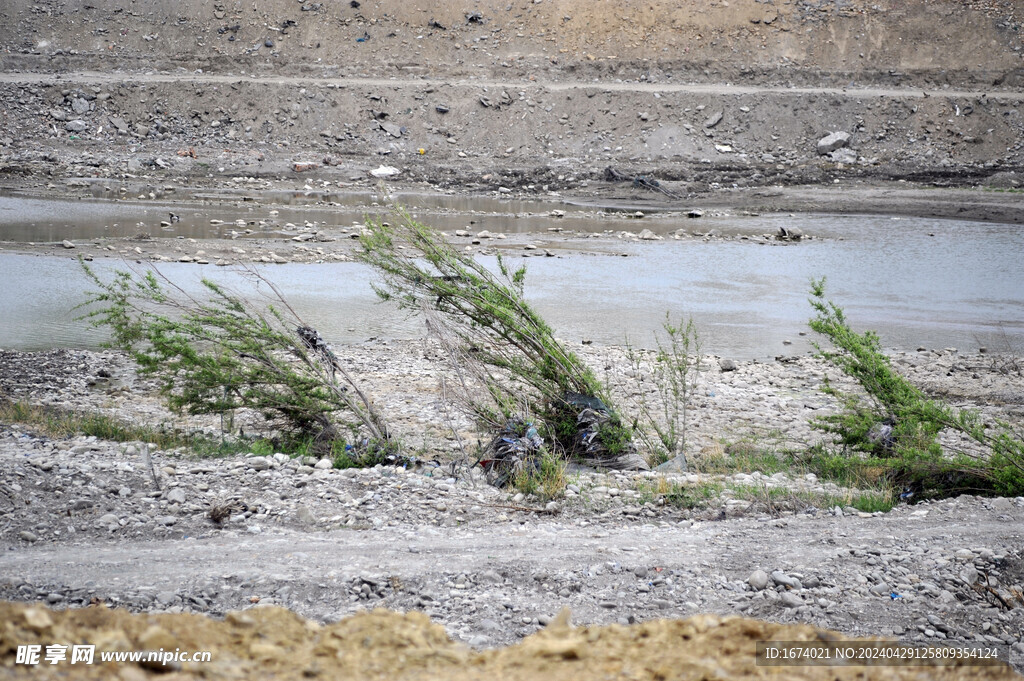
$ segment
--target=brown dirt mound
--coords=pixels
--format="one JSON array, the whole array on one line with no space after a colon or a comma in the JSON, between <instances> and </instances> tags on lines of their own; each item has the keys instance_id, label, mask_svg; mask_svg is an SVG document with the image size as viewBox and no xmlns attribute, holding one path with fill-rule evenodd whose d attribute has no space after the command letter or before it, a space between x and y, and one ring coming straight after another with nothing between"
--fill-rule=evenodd
<instances>
[{"instance_id":1,"label":"brown dirt mound","mask_svg":"<svg viewBox=\"0 0 1024 681\"><path fill-rule=\"evenodd\" d=\"M547 629L511 647L477 653L450 640L443 629L420 612L401 614L383 610L362 613L325 627L284 609L269 607L230 613L224 621L188 614L136 615L100 607L55 612L38 605L0 603L0 665L6 678L118 679L132 681L156 674L168 681L183 679L444 679L448 681L495 679L542 681L546 679L723 679L768 678L807 679L1020 679L1006 666L859 667L755 666L755 647L758 640L818 642L840 640L840 635L806 626L773 624L735 617L697 616L682 620L660 620L629 626L571 627L564 612ZM95 644L96 658L93 664L63 662L31 666L15 663L18 645ZM212 661L141 665L99 661L100 651L160 650L211 651Z\"/></svg>"}]
</instances>

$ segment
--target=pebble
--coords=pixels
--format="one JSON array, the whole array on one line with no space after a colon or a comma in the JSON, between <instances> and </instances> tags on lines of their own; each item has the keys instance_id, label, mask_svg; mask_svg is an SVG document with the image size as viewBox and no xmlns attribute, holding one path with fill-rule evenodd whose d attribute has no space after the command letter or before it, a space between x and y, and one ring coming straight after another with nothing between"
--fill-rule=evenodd
<instances>
[{"instance_id":1,"label":"pebble","mask_svg":"<svg viewBox=\"0 0 1024 681\"><path fill-rule=\"evenodd\" d=\"M799 590L803 588L800 580L790 576L781 571L773 571L771 574L772 581L777 585L784 586L795 590Z\"/></svg>"},{"instance_id":2,"label":"pebble","mask_svg":"<svg viewBox=\"0 0 1024 681\"><path fill-rule=\"evenodd\" d=\"M879 595L887 596L891 593L890 586L885 582L879 582L879 583L871 587L870 590L873 593Z\"/></svg>"},{"instance_id":3,"label":"pebble","mask_svg":"<svg viewBox=\"0 0 1024 681\"><path fill-rule=\"evenodd\" d=\"M980 574L976 568L972 565L967 565L959 572L959 576L967 585L973 585L979 581Z\"/></svg>"},{"instance_id":4,"label":"pebble","mask_svg":"<svg viewBox=\"0 0 1024 681\"><path fill-rule=\"evenodd\" d=\"M747 583L756 591L761 591L767 587L769 579L769 575L765 572L761 570L755 570L748 578Z\"/></svg>"},{"instance_id":5,"label":"pebble","mask_svg":"<svg viewBox=\"0 0 1024 681\"><path fill-rule=\"evenodd\" d=\"M787 608L798 608L805 605L805 603L801 597L794 593L788 591L780 594L780 598L779 599L783 606Z\"/></svg>"}]
</instances>

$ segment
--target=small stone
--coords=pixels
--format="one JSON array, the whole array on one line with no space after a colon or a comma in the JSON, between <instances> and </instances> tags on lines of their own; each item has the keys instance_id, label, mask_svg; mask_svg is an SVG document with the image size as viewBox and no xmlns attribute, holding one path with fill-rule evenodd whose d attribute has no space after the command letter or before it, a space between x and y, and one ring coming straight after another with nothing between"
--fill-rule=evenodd
<instances>
[{"instance_id":1,"label":"small stone","mask_svg":"<svg viewBox=\"0 0 1024 681\"><path fill-rule=\"evenodd\" d=\"M747 582L755 591L760 591L766 588L768 584L769 578L768 574L762 570L755 570L748 578Z\"/></svg>"},{"instance_id":2,"label":"small stone","mask_svg":"<svg viewBox=\"0 0 1024 681\"><path fill-rule=\"evenodd\" d=\"M26 530L22 530L18 535L21 540L32 543L38 541L38 537L33 532Z\"/></svg>"},{"instance_id":3,"label":"small stone","mask_svg":"<svg viewBox=\"0 0 1024 681\"><path fill-rule=\"evenodd\" d=\"M960 571L959 576L966 584L973 585L978 582L980 575L977 569L972 565L967 565Z\"/></svg>"},{"instance_id":4,"label":"small stone","mask_svg":"<svg viewBox=\"0 0 1024 681\"><path fill-rule=\"evenodd\" d=\"M63 248L68 249L72 249L76 248L76 244L69 240L63 240L62 243Z\"/></svg>"},{"instance_id":5,"label":"small stone","mask_svg":"<svg viewBox=\"0 0 1024 681\"><path fill-rule=\"evenodd\" d=\"M820 139L817 143L817 154L822 155L829 154L837 149L846 146L850 138L849 134L840 130L839 132L834 132Z\"/></svg>"},{"instance_id":6,"label":"small stone","mask_svg":"<svg viewBox=\"0 0 1024 681\"><path fill-rule=\"evenodd\" d=\"M311 525L316 524L316 518L307 506L303 505L299 505L296 509L296 518L304 524Z\"/></svg>"},{"instance_id":7,"label":"small stone","mask_svg":"<svg viewBox=\"0 0 1024 681\"><path fill-rule=\"evenodd\" d=\"M688 472L688 464L684 454L681 454L657 466L655 469L660 472L672 472L683 473Z\"/></svg>"},{"instance_id":8,"label":"small stone","mask_svg":"<svg viewBox=\"0 0 1024 681\"><path fill-rule=\"evenodd\" d=\"M186 502L186 495L184 490L180 488L173 488L167 493L165 497L168 502L180 504Z\"/></svg>"},{"instance_id":9,"label":"small stone","mask_svg":"<svg viewBox=\"0 0 1024 681\"><path fill-rule=\"evenodd\" d=\"M39 631L47 629L53 625L53 621L49 613L45 609L32 607L23 611L23 616L28 627L34 630Z\"/></svg>"},{"instance_id":10,"label":"small stone","mask_svg":"<svg viewBox=\"0 0 1024 681\"><path fill-rule=\"evenodd\" d=\"M156 598L157 602L166 607L174 604L177 599L177 595L172 591L164 591L157 594Z\"/></svg>"},{"instance_id":11,"label":"small stone","mask_svg":"<svg viewBox=\"0 0 1024 681\"><path fill-rule=\"evenodd\" d=\"M480 574L477 581L484 583L500 584L504 582L504 578L495 570L486 570Z\"/></svg>"},{"instance_id":12,"label":"small stone","mask_svg":"<svg viewBox=\"0 0 1024 681\"><path fill-rule=\"evenodd\" d=\"M991 501L991 508L993 512L1000 513L1007 513L1013 510L1014 506L1010 499L999 497L1001 498L996 498Z\"/></svg>"},{"instance_id":13,"label":"small stone","mask_svg":"<svg viewBox=\"0 0 1024 681\"><path fill-rule=\"evenodd\" d=\"M720 123L723 118L724 114L721 110L711 115L704 123L704 128L709 129L714 127Z\"/></svg>"},{"instance_id":14,"label":"small stone","mask_svg":"<svg viewBox=\"0 0 1024 681\"><path fill-rule=\"evenodd\" d=\"M163 516L156 517L156 522L161 525L166 526L171 526L176 524L177 520L176 516L167 515Z\"/></svg>"},{"instance_id":15,"label":"small stone","mask_svg":"<svg viewBox=\"0 0 1024 681\"><path fill-rule=\"evenodd\" d=\"M377 178L382 178L391 177L399 174L401 171L396 167L382 165L377 168L370 171L370 175Z\"/></svg>"},{"instance_id":16,"label":"small stone","mask_svg":"<svg viewBox=\"0 0 1024 681\"><path fill-rule=\"evenodd\" d=\"M787 608L797 608L805 605L803 599L795 593L787 591L781 594L779 600L782 605Z\"/></svg>"},{"instance_id":17,"label":"small stone","mask_svg":"<svg viewBox=\"0 0 1024 681\"><path fill-rule=\"evenodd\" d=\"M785 240L799 241L803 239L804 235L803 231L796 227L788 226L780 226L777 234L778 238Z\"/></svg>"},{"instance_id":18,"label":"small stone","mask_svg":"<svg viewBox=\"0 0 1024 681\"><path fill-rule=\"evenodd\" d=\"M271 466L270 462L268 461L266 457L253 457L249 459L249 466L253 469L257 471L261 471L269 469Z\"/></svg>"},{"instance_id":19,"label":"small stone","mask_svg":"<svg viewBox=\"0 0 1024 681\"><path fill-rule=\"evenodd\" d=\"M775 584L798 590L803 588L801 582L797 579L788 575L781 571L773 571L771 574L771 579Z\"/></svg>"},{"instance_id":20,"label":"small stone","mask_svg":"<svg viewBox=\"0 0 1024 681\"><path fill-rule=\"evenodd\" d=\"M314 466L315 469L324 470L328 470L333 469L334 465L332 460L328 458L323 458L316 462Z\"/></svg>"}]
</instances>

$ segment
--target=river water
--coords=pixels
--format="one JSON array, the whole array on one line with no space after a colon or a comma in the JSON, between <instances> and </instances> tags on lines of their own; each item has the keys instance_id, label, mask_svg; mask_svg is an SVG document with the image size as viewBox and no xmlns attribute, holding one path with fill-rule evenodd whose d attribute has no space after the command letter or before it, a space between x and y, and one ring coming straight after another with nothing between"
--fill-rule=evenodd
<instances>
[{"instance_id":1,"label":"river water","mask_svg":"<svg viewBox=\"0 0 1024 681\"><path fill-rule=\"evenodd\" d=\"M790 246L769 246L737 241L668 240L659 242L625 242L614 249L630 257L580 255L529 259L526 291L529 301L548 319L558 335L573 344L589 339L596 343L649 345L666 312L695 318L707 352L743 359L807 352L809 345L806 322L812 313L807 302L810 279L827 275L829 296L844 308L855 328L878 330L884 347L906 349L919 347L1005 350L1008 343L1024 352L1024 231L1017 225L876 216L775 215L704 219L700 228L757 233L775 232L782 223L825 238ZM96 347L104 334L74 317L89 285L75 260L70 257L0 254L0 347L26 350L59 347ZM333 343L358 342L373 338L415 338L425 334L422 320L377 302L371 288L372 273L359 263L269 265L262 271L278 286L300 314ZM244 292L249 284L230 269L170 262L159 266L162 274L195 291L200 277L208 277ZM0 236L7 241L41 241L67 238L66 230L52 233L37 222L19 227L16 220L0 215ZM96 223L74 203L65 219L85 225ZM92 266L102 274L126 265L118 261L95 261ZM129 225L142 218L128 206L116 207ZM658 223L664 229L697 224L680 216L680 225ZM495 228L481 215L476 228ZM200 235L217 236L207 228ZM608 229L603 221L594 230Z\"/></svg>"}]
</instances>

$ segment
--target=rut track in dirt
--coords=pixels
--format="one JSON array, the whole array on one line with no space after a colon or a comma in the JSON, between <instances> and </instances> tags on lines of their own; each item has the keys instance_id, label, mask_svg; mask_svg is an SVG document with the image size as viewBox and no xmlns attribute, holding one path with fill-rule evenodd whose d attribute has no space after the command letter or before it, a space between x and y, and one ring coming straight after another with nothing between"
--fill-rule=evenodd
<instances>
[{"instance_id":1,"label":"rut track in dirt","mask_svg":"<svg viewBox=\"0 0 1024 681\"><path fill-rule=\"evenodd\" d=\"M216 84L242 83L276 85L305 85L371 87L435 87L516 88L524 90L545 90L554 91L583 90L612 92L683 93L714 95L739 95L778 94L799 97L809 95L829 95L859 98L900 98L921 99L929 97L962 98L984 97L992 100L1024 101L1024 92L996 90L991 91L931 90L916 88L858 88L756 86L721 83L673 83L503 80L452 78L408 78L404 79L349 77L275 76L194 73L116 73L84 71L52 74L27 72L0 72L0 83L93 85L111 83L161 83Z\"/></svg>"}]
</instances>

